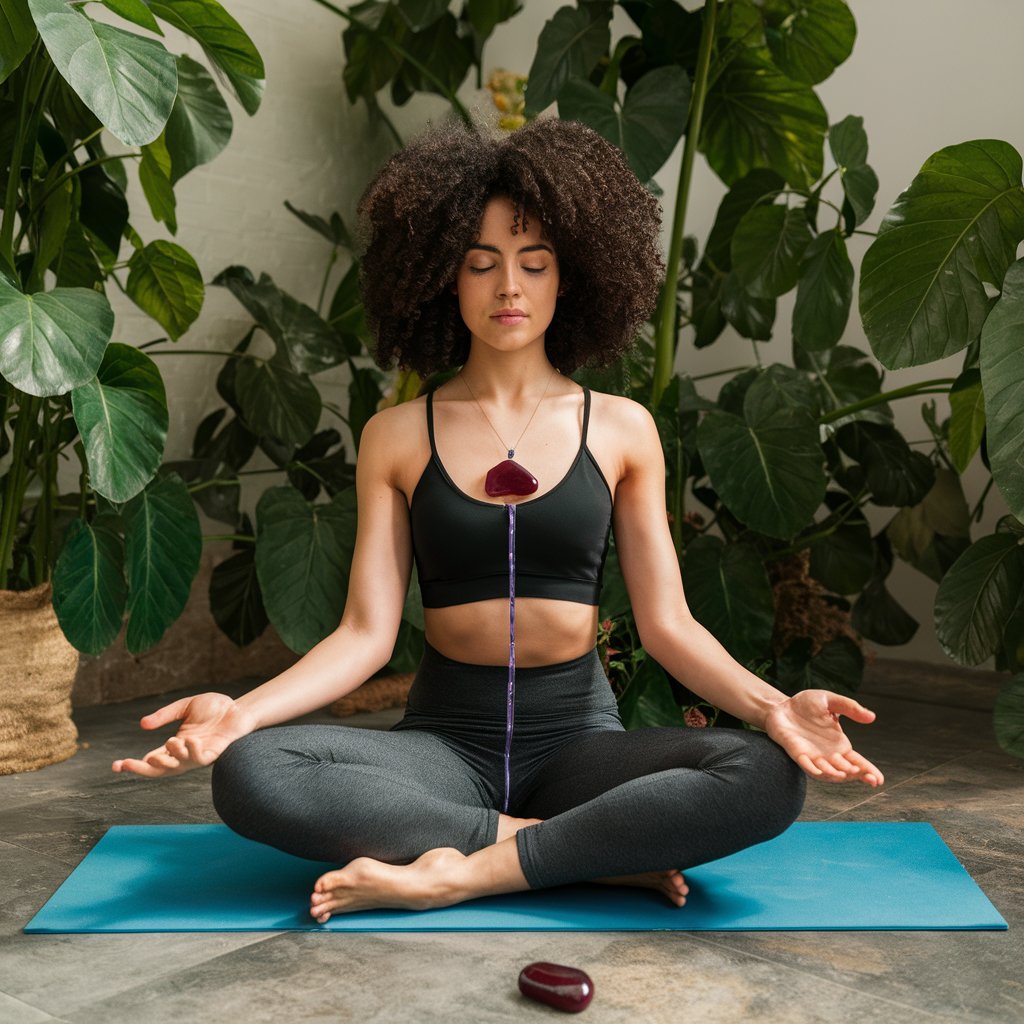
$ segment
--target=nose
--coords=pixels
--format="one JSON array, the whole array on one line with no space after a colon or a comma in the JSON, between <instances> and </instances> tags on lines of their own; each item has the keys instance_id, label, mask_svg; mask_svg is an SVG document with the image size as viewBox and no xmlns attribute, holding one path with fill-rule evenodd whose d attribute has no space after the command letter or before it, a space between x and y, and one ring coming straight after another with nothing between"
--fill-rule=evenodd
<instances>
[{"instance_id":1,"label":"nose","mask_svg":"<svg viewBox=\"0 0 1024 1024\"><path fill-rule=\"evenodd\" d=\"M520 295L522 291L517 268L514 266L508 266L503 271L498 281L498 296L503 297L515 295Z\"/></svg>"}]
</instances>

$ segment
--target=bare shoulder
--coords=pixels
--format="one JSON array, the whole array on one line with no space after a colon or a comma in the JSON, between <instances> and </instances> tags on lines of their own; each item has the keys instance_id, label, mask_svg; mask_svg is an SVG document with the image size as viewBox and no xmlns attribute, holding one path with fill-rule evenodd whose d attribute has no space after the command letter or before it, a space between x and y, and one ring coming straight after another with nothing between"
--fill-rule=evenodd
<instances>
[{"instance_id":1,"label":"bare shoulder","mask_svg":"<svg viewBox=\"0 0 1024 1024\"><path fill-rule=\"evenodd\" d=\"M400 466L416 459L423 449L428 448L425 412L425 398L418 398L376 412L365 424L360 440L359 453L359 462L369 461L382 468Z\"/></svg>"},{"instance_id":2,"label":"bare shoulder","mask_svg":"<svg viewBox=\"0 0 1024 1024\"><path fill-rule=\"evenodd\" d=\"M627 397L592 391L592 407L589 431L589 445L609 481L620 481L642 469L658 470L662 454L659 436L653 417L645 406Z\"/></svg>"},{"instance_id":3,"label":"bare shoulder","mask_svg":"<svg viewBox=\"0 0 1024 1024\"><path fill-rule=\"evenodd\" d=\"M651 445L660 446L656 425L651 414L645 406L627 397L597 392L592 392L592 408L590 432L601 440L607 449L628 452Z\"/></svg>"}]
</instances>

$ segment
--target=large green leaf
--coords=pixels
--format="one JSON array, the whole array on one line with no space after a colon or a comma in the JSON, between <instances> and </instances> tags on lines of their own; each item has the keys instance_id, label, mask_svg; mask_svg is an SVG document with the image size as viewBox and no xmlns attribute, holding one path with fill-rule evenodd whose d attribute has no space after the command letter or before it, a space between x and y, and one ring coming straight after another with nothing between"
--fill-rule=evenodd
<instances>
[{"instance_id":1,"label":"large green leaf","mask_svg":"<svg viewBox=\"0 0 1024 1024\"><path fill-rule=\"evenodd\" d=\"M139 180L155 221L166 223L169 231L173 234L177 232L176 209L176 199L170 178L171 174L171 158L166 146L165 137L162 135L142 148L142 157L139 164Z\"/></svg>"},{"instance_id":2,"label":"large green leaf","mask_svg":"<svg viewBox=\"0 0 1024 1024\"><path fill-rule=\"evenodd\" d=\"M171 111L177 86L175 58L158 42L88 18L79 9L63 0L28 0L29 7L44 44L59 72L111 133L127 146L137 146L150 142L161 133Z\"/></svg>"},{"instance_id":3,"label":"large green leaf","mask_svg":"<svg viewBox=\"0 0 1024 1024\"><path fill-rule=\"evenodd\" d=\"M470 39L459 34L457 21L451 13L446 12L443 16L428 27L412 35L406 42L405 47L412 58L432 72L433 78L428 76L407 60L401 65L396 81L396 88L403 91L400 98L394 93L396 103L403 103L406 97L417 91L434 92L445 96L444 90L438 81L452 93L461 85L473 61L472 44Z\"/></svg>"},{"instance_id":4,"label":"large green leaf","mask_svg":"<svg viewBox=\"0 0 1024 1024\"><path fill-rule=\"evenodd\" d=\"M138 494L154 476L162 458L168 426L168 415L165 390L157 365L144 352L124 344L110 343L95 379L71 391L74 416L85 445L92 487L113 502L124 502Z\"/></svg>"},{"instance_id":5,"label":"large green leaf","mask_svg":"<svg viewBox=\"0 0 1024 1024\"><path fill-rule=\"evenodd\" d=\"M36 37L36 29L28 7L27 0L0 0L0 85L6 80L27 55Z\"/></svg>"},{"instance_id":6,"label":"large green leaf","mask_svg":"<svg viewBox=\"0 0 1024 1024\"><path fill-rule=\"evenodd\" d=\"M985 283L998 289L1024 235L1024 196L1021 155L1007 143L995 140L980 140L947 147L929 157L918 175L885 216L878 235L865 254L861 270L859 301L863 326L876 357L889 369L932 362L956 352L977 339L991 305Z\"/></svg>"},{"instance_id":7,"label":"large green leaf","mask_svg":"<svg viewBox=\"0 0 1024 1024\"><path fill-rule=\"evenodd\" d=\"M810 352L795 344L793 348L794 366L815 374L819 392L821 408L826 411L838 409L877 394L881 389L881 374L873 359L861 349L839 344L828 350ZM889 403L879 403L830 422L829 429L834 431L849 421L866 419L892 424L893 417Z\"/></svg>"},{"instance_id":8,"label":"large green leaf","mask_svg":"<svg viewBox=\"0 0 1024 1024\"><path fill-rule=\"evenodd\" d=\"M1022 342L1024 327L1024 260L1019 260L1011 266L1004 279L1002 294L983 327L979 355L980 373L985 405L986 443L992 476L1010 511L1024 521L1024 348Z\"/></svg>"},{"instance_id":9,"label":"large green leaf","mask_svg":"<svg viewBox=\"0 0 1024 1024\"><path fill-rule=\"evenodd\" d=\"M798 345L809 351L816 351L832 347L842 336L847 324L852 297L854 270L848 255L845 240L839 230L823 232L810 243L804 252L793 315L793 336Z\"/></svg>"},{"instance_id":10,"label":"large green leaf","mask_svg":"<svg viewBox=\"0 0 1024 1024\"><path fill-rule=\"evenodd\" d=\"M765 18L765 37L775 63L789 78L814 85L829 77L835 69L850 56L856 36L856 24L847 4L840 0L766 0L762 7Z\"/></svg>"},{"instance_id":11,"label":"large green leaf","mask_svg":"<svg viewBox=\"0 0 1024 1024\"><path fill-rule=\"evenodd\" d=\"M257 282L245 267L232 266L219 273L212 283L226 286L257 322L274 340L280 353L298 373L317 373L340 364L347 358L346 346L341 336L312 309L278 288L265 272Z\"/></svg>"},{"instance_id":12,"label":"large green leaf","mask_svg":"<svg viewBox=\"0 0 1024 1024\"><path fill-rule=\"evenodd\" d=\"M775 298L792 289L799 279L803 255L812 239L811 232L802 209L772 204L761 204L753 207L742 217L734 233L731 246L732 268L748 293L757 298Z\"/></svg>"},{"instance_id":13,"label":"large green leaf","mask_svg":"<svg viewBox=\"0 0 1024 1024\"><path fill-rule=\"evenodd\" d=\"M121 628L127 600L127 586L124 573L124 543L120 534L118 517L102 513L90 523L82 519L74 520L66 532L62 549L53 568L53 603L55 612L66 637L81 652L97 656L112 643Z\"/></svg>"},{"instance_id":14,"label":"large green leaf","mask_svg":"<svg viewBox=\"0 0 1024 1024\"><path fill-rule=\"evenodd\" d=\"M902 646L908 643L916 632L919 624L896 600L881 581L872 581L864 589L855 601L851 611L851 624L863 637L876 643L891 646Z\"/></svg>"},{"instance_id":15,"label":"large green leaf","mask_svg":"<svg viewBox=\"0 0 1024 1024\"><path fill-rule=\"evenodd\" d=\"M101 0L104 6L128 20L159 35L164 35L158 24L144 0Z\"/></svg>"},{"instance_id":16,"label":"large green leaf","mask_svg":"<svg viewBox=\"0 0 1024 1024\"><path fill-rule=\"evenodd\" d=\"M799 638L791 643L778 661L776 668L778 686L785 693L792 695L800 691L810 689L823 689L851 696L857 691L862 680L864 663L863 653L849 636L838 636L822 645L817 653L811 654L811 642L809 638Z\"/></svg>"},{"instance_id":17,"label":"large green leaf","mask_svg":"<svg viewBox=\"0 0 1024 1024\"><path fill-rule=\"evenodd\" d=\"M246 426L259 435L267 435L281 442L293 445L303 445L312 436L320 417L322 401L316 386L306 377L277 360L241 359L236 369L235 388Z\"/></svg>"},{"instance_id":18,"label":"large green leaf","mask_svg":"<svg viewBox=\"0 0 1024 1024\"><path fill-rule=\"evenodd\" d=\"M844 425L835 434L836 441L842 450L864 467L868 486L877 505L902 506L914 505L921 501L934 484L935 472L932 463L923 453L913 451L899 432L893 426L858 419Z\"/></svg>"},{"instance_id":19,"label":"large green leaf","mask_svg":"<svg viewBox=\"0 0 1024 1024\"><path fill-rule=\"evenodd\" d=\"M129 273L126 285L127 294L140 308L159 322L167 331L172 340L177 340L199 315L204 299L204 286L198 266L190 254L179 245L163 240L156 240L135 252L129 262Z\"/></svg>"},{"instance_id":20,"label":"large green leaf","mask_svg":"<svg viewBox=\"0 0 1024 1024\"><path fill-rule=\"evenodd\" d=\"M735 271L729 271L723 280L721 288L720 307L722 315L742 336L755 340L769 340L772 336L772 329L776 313L776 300L772 298L761 298L751 295L741 282Z\"/></svg>"},{"instance_id":21,"label":"large green leaf","mask_svg":"<svg viewBox=\"0 0 1024 1024\"><path fill-rule=\"evenodd\" d=\"M862 516L855 514L843 522L831 533L812 545L810 552L810 574L832 592L839 594L858 593L871 577L873 565L873 546L869 527Z\"/></svg>"},{"instance_id":22,"label":"large green leaf","mask_svg":"<svg viewBox=\"0 0 1024 1024\"><path fill-rule=\"evenodd\" d=\"M690 82L685 72L675 64L650 70L631 87L620 108L612 97L585 79L572 77L558 94L559 115L564 119L580 121L592 127L624 152L630 165L641 181L647 181L663 166L682 136L687 121L690 92Z\"/></svg>"},{"instance_id":23,"label":"large green leaf","mask_svg":"<svg viewBox=\"0 0 1024 1024\"><path fill-rule=\"evenodd\" d=\"M571 77L586 78L600 58L607 53L610 43L610 32L607 22L593 18L584 10L566 6L559 9L545 24L538 39L536 52L529 72L525 96L525 111L527 115L538 114L557 99L562 88Z\"/></svg>"},{"instance_id":24,"label":"large green leaf","mask_svg":"<svg viewBox=\"0 0 1024 1024\"><path fill-rule=\"evenodd\" d=\"M345 53L343 80L349 101L362 97L369 103L375 102L375 93L390 81L402 65L403 59L384 39L404 46L409 32L408 26L395 5L379 0L365 0L348 9L352 20L342 34Z\"/></svg>"},{"instance_id":25,"label":"large green leaf","mask_svg":"<svg viewBox=\"0 0 1024 1024\"><path fill-rule=\"evenodd\" d=\"M683 725L682 710L674 700L668 677L660 665L648 656L642 661L630 682L620 707L623 724L628 729L663 726L673 726L678 727Z\"/></svg>"},{"instance_id":26,"label":"large green leaf","mask_svg":"<svg viewBox=\"0 0 1024 1024\"><path fill-rule=\"evenodd\" d=\"M1017 673L1001 691L997 697L994 710L994 726L997 739L1001 747L1010 754L1019 758L1024 758L1024 673Z\"/></svg>"},{"instance_id":27,"label":"large green leaf","mask_svg":"<svg viewBox=\"0 0 1024 1024\"><path fill-rule=\"evenodd\" d=\"M248 546L219 563L214 569L210 579L209 594L211 612L221 631L240 647L247 645L262 634L269 622L263 602L256 571L254 546Z\"/></svg>"},{"instance_id":28,"label":"large green leaf","mask_svg":"<svg viewBox=\"0 0 1024 1024\"><path fill-rule=\"evenodd\" d=\"M263 492L257 507L256 569L268 616L283 640L294 651L304 653L330 633L338 624L344 608L356 528L356 509L354 488L345 489L327 504L311 505L292 487L275 487Z\"/></svg>"},{"instance_id":29,"label":"large green leaf","mask_svg":"<svg viewBox=\"0 0 1024 1024\"><path fill-rule=\"evenodd\" d=\"M231 114L215 82L203 66L186 55L179 55L177 59L178 91L165 131L165 142L171 157L171 182L175 183L192 169L213 159L224 149L231 137L233 126Z\"/></svg>"},{"instance_id":30,"label":"large green leaf","mask_svg":"<svg viewBox=\"0 0 1024 1024\"><path fill-rule=\"evenodd\" d=\"M61 395L86 382L95 375L112 332L115 317L106 298L101 292L83 288L56 288L51 291L25 296L0 275L0 374L20 390L36 396Z\"/></svg>"},{"instance_id":31,"label":"large green leaf","mask_svg":"<svg viewBox=\"0 0 1024 1024\"><path fill-rule=\"evenodd\" d=\"M823 141L828 127L826 112L812 89L781 74L756 50L747 49L727 64L709 89L705 109L700 145L713 169L728 186L756 167L771 167L795 187L807 189L820 178L823 165Z\"/></svg>"},{"instance_id":32,"label":"large green leaf","mask_svg":"<svg viewBox=\"0 0 1024 1024\"><path fill-rule=\"evenodd\" d=\"M732 267L731 246L733 236L742 218L753 206L765 197L773 197L784 189L785 184L781 176L768 168L756 168L735 183L720 203L712 229L705 248L702 269L707 265L709 269L720 272L728 271Z\"/></svg>"},{"instance_id":33,"label":"large green leaf","mask_svg":"<svg viewBox=\"0 0 1024 1024\"><path fill-rule=\"evenodd\" d=\"M256 47L237 21L215 0L147 0L148 5L155 16L198 40L207 55L225 74L236 96L248 114L253 114L259 109L264 87L265 71L263 61Z\"/></svg>"},{"instance_id":34,"label":"large green leaf","mask_svg":"<svg viewBox=\"0 0 1024 1024\"><path fill-rule=\"evenodd\" d=\"M942 580L937 591L934 610L936 633L942 647L951 658L963 665L976 665L991 656L1001 646L1003 629L1024 587L1024 552L1015 533L999 533L980 538L957 559Z\"/></svg>"},{"instance_id":35,"label":"large green leaf","mask_svg":"<svg viewBox=\"0 0 1024 1024\"><path fill-rule=\"evenodd\" d=\"M448 0L398 0L398 9L413 31L419 32L433 24L447 12L449 4Z\"/></svg>"},{"instance_id":36,"label":"large green leaf","mask_svg":"<svg viewBox=\"0 0 1024 1024\"><path fill-rule=\"evenodd\" d=\"M157 478L124 507L127 576L129 583L129 620L125 644L130 652L140 652L154 645L184 609L200 561L202 538L197 513L184 483L175 473Z\"/></svg>"},{"instance_id":37,"label":"large green leaf","mask_svg":"<svg viewBox=\"0 0 1024 1024\"><path fill-rule=\"evenodd\" d=\"M718 537L703 533L689 543L684 552L683 577L686 600L691 612L741 664L764 657L770 649L774 617L772 588L763 564L755 548L742 542L725 545Z\"/></svg>"},{"instance_id":38,"label":"large green leaf","mask_svg":"<svg viewBox=\"0 0 1024 1024\"><path fill-rule=\"evenodd\" d=\"M789 540L810 521L825 492L826 478L817 425L803 408L779 406L777 393L765 379L758 379L744 396L744 418L718 411L708 413L697 428L697 443L702 461L714 488L733 514L752 528L773 537Z\"/></svg>"},{"instance_id":39,"label":"large green leaf","mask_svg":"<svg viewBox=\"0 0 1024 1024\"><path fill-rule=\"evenodd\" d=\"M950 388L949 399L951 413L949 425L948 442L951 459L956 470L962 474L978 449L986 426L985 408L986 394L982 387L980 370L975 366L962 371Z\"/></svg>"}]
</instances>

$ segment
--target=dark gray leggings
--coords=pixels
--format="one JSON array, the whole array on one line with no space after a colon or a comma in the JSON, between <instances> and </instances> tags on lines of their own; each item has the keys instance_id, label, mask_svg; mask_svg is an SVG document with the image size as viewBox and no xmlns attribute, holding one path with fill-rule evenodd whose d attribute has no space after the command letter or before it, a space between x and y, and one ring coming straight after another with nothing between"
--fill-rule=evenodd
<instances>
[{"instance_id":1,"label":"dark gray leggings","mask_svg":"<svg viewBox=\"0 0 1024 1024\"><path fill-rule=\"evenodd\" d=\"M517 670L509 814L546 819L517 833L521 869L532 888L667 868L688 868L769 839L784 831L800 812L805 790L803 773L779 746L762 734L740 730L663 727L625 731L595 651L556 665ZM504 789L506 668L454 662L428 647L411 692L405 718L388 732L344 726L285 726L257 731L233 743L213 765L213 797L218 814L236 832L299 856L341 864L362 855L393 863L407 863L434 847L453 847L468 854L495 842Z\"/></svg>"}]
</instances>

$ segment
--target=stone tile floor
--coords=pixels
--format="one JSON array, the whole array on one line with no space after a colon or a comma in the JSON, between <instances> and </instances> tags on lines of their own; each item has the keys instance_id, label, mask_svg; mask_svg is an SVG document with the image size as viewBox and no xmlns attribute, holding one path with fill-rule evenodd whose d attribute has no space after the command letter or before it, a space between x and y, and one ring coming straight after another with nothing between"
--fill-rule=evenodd
<instances>
[{"instance_id":1,"label":"stone tile floor","mask_svg":"<svg viewBox=\"0 0 1024 1024\"><path fill-rule=\"evenodd\" d=\"M596 996L585 1017L592 1022L764 1022L891 1024L933 1021L1024 1022L1024 764L1000 752L991 736L991 687L980 674L959 676L933 667L892 661L875 663L861 699L880 714L873 727L851 727L856 744L888 774L884 789L811 784L804 819L931 821L1010 924L1009 932L543 933L230 933L36 936L20 930L110 825L215 821L205 771L156 782L111 774L111 759L149 749L136 720L168 697L76 711L83 749L71 760L34 773L0 777L0 1020L6 1024L53 1021L152 1024L339 1022L479 1022L554 1019L558 1012L521 998L515 984L520 967L536 959L582 966L595 980ZM383 712L346 721L369 727L387 726L399 712ZM338 721L322 713L310 721Z\"/></svg>"}]
</instances>

